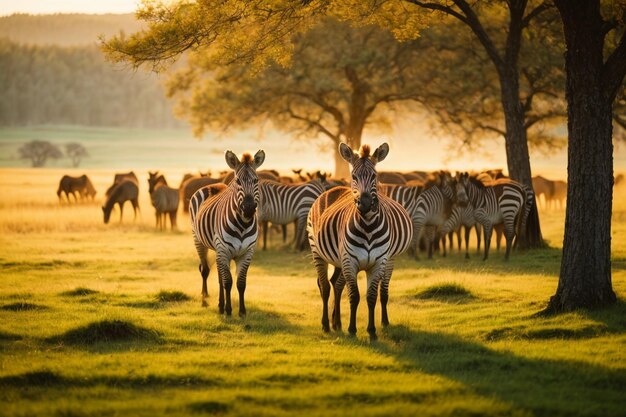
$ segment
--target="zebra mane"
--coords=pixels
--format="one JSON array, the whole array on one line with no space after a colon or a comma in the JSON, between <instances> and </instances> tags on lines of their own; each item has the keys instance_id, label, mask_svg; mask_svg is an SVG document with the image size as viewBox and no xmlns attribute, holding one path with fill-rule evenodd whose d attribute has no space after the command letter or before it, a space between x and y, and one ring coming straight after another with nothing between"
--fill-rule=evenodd
<instances>
[{"instance_id":1,"label":"zebra mane","mask_svg":"<svg viewBox=\"0 0 626 417\"><path fill-rule=\"evenodd\" d=\"M254 159L250 153L246 152L242 155L241 163L247 163L247 164L251 163Z\"/></svg>"},{"instance_id":2,"label":"zebra mane","mask_svg":"<svg viewBox=\"0 0 626 417\"><path fill-rule=\"evenodd\" d=\"M477 178L475 177L477 176L468 176L470 183L474 184L477 188L482 189L486 188L485 187L485 184Z\"/></svg>"},{"instance_id":3,"label":"zebra mane","mask_svg":"<svg viewBox=\"0 0 626 417\"><path fill-rule=\"evenodd\" d=\"M361 146L360 153L360 157L363 158L369 158L371 149L370 150L370 146L366 144L365 144Z\"/></svg>"}]
</instances>

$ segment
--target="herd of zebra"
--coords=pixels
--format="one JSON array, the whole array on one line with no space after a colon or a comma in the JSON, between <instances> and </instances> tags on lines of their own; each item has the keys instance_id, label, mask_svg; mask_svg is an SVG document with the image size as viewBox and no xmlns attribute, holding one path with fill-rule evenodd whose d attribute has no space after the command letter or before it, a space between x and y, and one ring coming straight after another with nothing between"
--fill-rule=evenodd
<instances>
[{"instance_id":1,"label":"herd of zebra","mask_svg":"<svg viewBox=\"0 0 626 417\"><path fill-rule=\"evenodd\" d=\"M484 261L488 257L493 229L504 234L506 241L505 260L509 255L519 231L524 229L535 196L531 188L504 177L500 170L477 174L459 173L453 176L449 171L401 173L376 171L375 166L386 158L390 148L385 143L373 151L365 144L357 154L347 144L340 144L340 155L350 165L351 177L348 181L329 178L319 171L306 181L298 182L269 170L258 170L265 160L265 152L259 151L253 156L246 153L240 159L231 151L226 152L225 159L231 171L218 178L207 176L186 176L178 189L168 186L164 176L156 172L149 172L149 193L156 212L156 228L164 228L168 214L171 226L176 229L176 215L181 199L191 218L192 234L199 258L203 300L208 296L207 281L210 269L208 250L214 251L219 283L219 311L230 316L233 279L230 268L231 261L235 262L240 315L246 315L244 299L247 272L255 250L260 229L267 233L267 222L278 225L295 224L295 244L298 249L310 248L318 277L317 281L323 304L322 324L324 331L330 331L328 304L331 286L334 293L332 329L341 329L340 302L343 289L347 284L351 310L348 331L356 334L356 312L360 297L356 278L359 271L366 271L367 280L366 298L369 310L368 333L375 339L374 311L379 292L382 312L382 325L388 324L387 306L389 285L395 257L411 248L417 254L419 243L424 241L430 258L440 242L445 256L447 235L452 245L452 233L457 232L460 249L460 229L465 228L466 257L470 257L468 243L471 228L475 228L480 246L480 233L484 236ZM114 205L119 204L121 219L124 202L129 200L137 214L139 181L133 172L115 175L114 182L105 193L104 222L108 222ZM74 178L64 176L57 194L78 192L81 197L94 198L95 190L86 176ZM335 267L332 276L328 278L328 265Z\"/></svg>"}]
</instances>

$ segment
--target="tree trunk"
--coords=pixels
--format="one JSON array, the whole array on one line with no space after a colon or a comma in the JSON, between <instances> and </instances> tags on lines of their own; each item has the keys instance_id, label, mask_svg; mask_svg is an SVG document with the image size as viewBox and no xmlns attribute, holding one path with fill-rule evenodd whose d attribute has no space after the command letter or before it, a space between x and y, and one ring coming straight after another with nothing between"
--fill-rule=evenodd
<instances>
[{"instance_id":1,"label":"tree trunk","mask_svg":"<svg viewBox=\"0 0 626 417\"><path fill-rule=\"evenodd\" d=\"M532 178L528 145L524 111L519 96L519 76L516 69L500 70L501 99L505 117L506 134L505 139L505 145L509 175L512 179L532 188ZM536 201L533 199L526 229L519 238L520 248L536 248L545 246L542 236Z\"/></svg>"},{"instance_id":2,"label":"tree trunk","mask_svg":"<svg viewBox=\"0 0 626 417\"><path fill-rule=\"evenodd\" d=\"M599 1L555 0L563 21L566 44L565 64L566 72L566 96L568 104L568 184L565 229L561 267L557 291L550 301L547 310L553 312L602 306L616 301L616 296L612 288L611 275L611 215L612 211L613 157L611 111L612 100L603 87L603 48L604 40Z\"/></svg>"}]
</instances>

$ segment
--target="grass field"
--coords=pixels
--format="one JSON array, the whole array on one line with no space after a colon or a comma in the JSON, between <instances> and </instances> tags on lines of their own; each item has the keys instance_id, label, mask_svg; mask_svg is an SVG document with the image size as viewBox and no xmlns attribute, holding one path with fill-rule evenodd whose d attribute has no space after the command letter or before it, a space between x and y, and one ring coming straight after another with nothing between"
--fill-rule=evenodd
<instances>
[{"instance_id":1,"label":"grass field","mask_svg":"<svg viewBox=\"0 0 626 417\"><path fill-rule=\"evenodd\" d=\"M216 305L217 281L212 272L209 282L209 307L201 307L199 272L186 217L181 215L179 232L156 232L144 175L141 179L142 214L135 224L128 208L121 225L114 213L112 224L104 226L99 204L59 205L54 194L61 170L0 169L0 416L138 416L183 415L264 416L303 415L336 416L624 416L626 408L626 224L625 190L616 199L613 232L613 286L621 301L607 309L548 317L536 316L556 289L563 229L563 212L542 213L542 227L552 248L515 254L507 264L495 248L489 261L465 260L456 250L447 258L415 261L406 257L399 258L390 288L390 327L379 330L379 341L370 344L366 331L366 302L360 301L356 339L344 333L321 332L321 307L314 269L307 254L292 252L274 235L270 251L257 251L248 275L247 318L219 316ZM101 196L113 173L104 169L88 171ZM348 301L344 297L342 318L347 326Z\"/></svg>"}]
</instances>

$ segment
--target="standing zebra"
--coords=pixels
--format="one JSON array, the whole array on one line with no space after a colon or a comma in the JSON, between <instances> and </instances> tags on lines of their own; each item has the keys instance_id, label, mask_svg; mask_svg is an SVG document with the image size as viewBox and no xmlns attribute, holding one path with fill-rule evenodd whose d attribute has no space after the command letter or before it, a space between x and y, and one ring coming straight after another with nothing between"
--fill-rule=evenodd
<instances>
[{"instance_id":1,"label":"standing zebra","mask_svg":"<svg viewBox=\"0 0 626 417\"><path fill-rule=\"evenodd\" d=\"M526 225L526 221L530 210L530 205L534 195L530 188L509 179L500 179L486 184L464 172L458 176L459 183L465 188L470 202L474 207L474 215L477 221L484 227L484 255L483 260L487 260L494 225L503 223L506 242L505 260L508 260L513 240Z\"/></svg>"},{"instance_id":2,"label":"standing zebra","mask_svg":"<svg viewBox=\"0 0 626 417\"><path fill-rule=\"evenodd\" d=\"M439 229L449 217L452 211L453 203L458 200L459 203L463 204L467 203L467 197L464 193L458 194L455 188L456 184L448 172L441 172L437 174L436 179L428 182L423 192L418 196L416 204L415 210L412 214L413 226L413 240L418 243L426 225L431 227L426 236L428 251L428 258L432 259L434 240L439 236ZM444 239L443 255L446 255L445 241Z\"/></svg>"},{"instance_id":3,"label":"standing zebra","mask_svg":"<svg viewBox=\"0 0 626 417\"><path fill-rule=\"evenodd\" d=\"M258 237L258 228L256 211L260 196L258 180L256 170L265 160L265 151L259 150L254 157L244 152L241 162L233 152L227 151L225 157L228 166L234 170L234 179L227 187L220 184L202 188L193 195L190 202L190 213L193 237L200 261L199 269L203 280L202 293L203 298L208 296L206 282L210 268L207 258L208 249L215 251L215 260L218 270L220 291L219 298L219 311L231 316L231 290L233 281L230 269L230 261L234 259L236 264L237 284L239 295L239 315L243 317L246 313L244 301L247 271L252 259Z\"/></svg>"},{"instance_id":4,"label":"standing zebra","mask_svg":"<svg viewBox=\"0 0 626 417\"><path fill-rule=\"evenodd\" d=\"M360 298L357 282L358 271L365 270L367 275L367 299L369 314L367 331L372 339L376 338L374 314L379 288L380 292L383 327L389 323L387 313L388 287L393 269L393 258L407 249L412 239L411 219L403 207L379 191L375 165L384 160L390 149L385 142L371 156L369 146L365 145L360 149L360 155L355 154L349 146L343 143L339 147L341 157L350 164L352 172L351 188L337 187L323 193L311 207L307 222L308 237L318 277L318 285L323 303L322 326L324 331L329 331L328 304L330 289L327 273L328 263L336 267L331 281L335 291L335 303L333 315L333 329L341 328L339 310L342 288L347 282L351 308L349 330L350 334L356 334L356 313Z\"/></svg>"},{"instance_id":5,"label":"standing zebra","mask_svg":"<svg viewBox=\"0 0 626 417\"><path fill-rule=\"evenodd\" d=\"M286 184L265 180L261 180L259 185L261 198L258 215L258 221L263 227L263 248L265 251L267 238L267 221L275 224L286 225L295 221L296 225L295 229L296 231L295 244L297 250L303 250L306 242L306 236L305 231L307 215L313 203L326 189L325 182L319 179L315 179L305 183L299 184Z\"/></svg>"},{"instance_id":6,"label":"standing zebra","mask_svg":"<svg viewBox=\"0 0 626 417\"><path fill-rule=\"evenodd\" d=\"M446 220L441 228L441 234L444 238L444 247L445 245L445 236L449 233L456 232L459 240L459 251L461 250L460 229L463 225L465 233L465 243L466 249L465 258L469 260L469 243L471 228L475 226L478 249L480 246L481 239L480 235L481 229L480 225L476 220L474 213L474 208L471 203L464 205L455 205L449 218ZM451 250L453 245L453 241L451 237L450 242Z\"/></svg>"}]
</instances>

